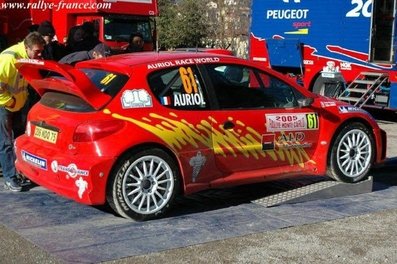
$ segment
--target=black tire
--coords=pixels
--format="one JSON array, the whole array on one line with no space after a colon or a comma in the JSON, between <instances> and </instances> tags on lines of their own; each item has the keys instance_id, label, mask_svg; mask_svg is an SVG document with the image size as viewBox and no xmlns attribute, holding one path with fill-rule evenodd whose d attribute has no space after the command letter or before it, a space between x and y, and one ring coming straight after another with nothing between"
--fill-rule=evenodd
<instances>
[{"instance_id":1,"label":"black tire","mask_svg":"<svg viewBox=\"0 0 397 264\"><path fill-rule=\"evenodd\" d=\"M374 161L375 153L375 143L374 138L370 130L364 124L357 122L347 124L342 130L341 130L333 141L328 159L328 164L327 175L338 181L349 183L354 183L366 179Z\"/></svg>"},{"instance_id":2,"label":"black tire","mask_svg":"<svg viewBox=\"0 0 397 264\"><path fill-rule=\"evenodd\" d=\"M346 84L343 78L341 77L329 78L325 78L320 75L316 80L313 86L313 93L319 94L320 95L329 97L334 98L338 97L341 93L345 90Z\"/></svg>"},{"instance_id":3,"label":"black tire","mask_svg":"<svg viewBox=\"0 0 397 264\"><path fill-rule=\"evenodd\" d=\"M162 217L172 205L179 190L179 170L174 161L167 153L160 149L149 149L130 154L119 162L113 174L109 177L107 192L107 201L111 208L118 214L123 217L141 221Z\"/></svg>"}]
</instances>

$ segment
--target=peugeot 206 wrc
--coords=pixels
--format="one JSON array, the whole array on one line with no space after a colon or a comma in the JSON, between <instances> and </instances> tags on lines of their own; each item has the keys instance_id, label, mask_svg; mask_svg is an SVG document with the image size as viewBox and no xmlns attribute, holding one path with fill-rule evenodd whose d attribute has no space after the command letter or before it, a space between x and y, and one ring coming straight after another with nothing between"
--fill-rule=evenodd
<instances>
[{"instance_id":1,"label":"peugeot 206 wrc","mask_svg":"<svg viewBox=\"0 0 397 264\"><path fill-rule=\"evenodd\" d=\"M18 64L20 72L42 97L29 112L26 133L16 139L17 170L34 182L59 194L84 204L97 205L108 203L115 212L124 217L140 220L152 219L163 216L174 202L177 195L188 194L202 190L307 175L325 175L342 182L353 183L366 179L371 166L384 160L386 148L386 134L369 114L363 110L339 101L313 94L274 71L262 68L258 64L231 56L201 52L142 52L80 62L73 67L49 61L23 61Z\"/></svg>"}]
</instances>

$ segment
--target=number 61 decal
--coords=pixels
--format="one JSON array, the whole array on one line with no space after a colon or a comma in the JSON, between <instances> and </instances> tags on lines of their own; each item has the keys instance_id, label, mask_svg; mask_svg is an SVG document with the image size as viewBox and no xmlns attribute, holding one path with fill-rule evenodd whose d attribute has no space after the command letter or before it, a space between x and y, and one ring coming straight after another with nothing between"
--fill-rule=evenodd
<instances>
[{"instance_id":1,"label":"number 61 decal","mask_svg":"<svg viewBox=\"0 0 397 264\"><path fill-rule=\"evenodd\" d=\"M196 93L198 93L197 83L196 82L193 71L192 70L190 67L184 68L186 67L180 67L179 70L180 75L184 89L187 94Z\"/></svg>"}]
</instances>

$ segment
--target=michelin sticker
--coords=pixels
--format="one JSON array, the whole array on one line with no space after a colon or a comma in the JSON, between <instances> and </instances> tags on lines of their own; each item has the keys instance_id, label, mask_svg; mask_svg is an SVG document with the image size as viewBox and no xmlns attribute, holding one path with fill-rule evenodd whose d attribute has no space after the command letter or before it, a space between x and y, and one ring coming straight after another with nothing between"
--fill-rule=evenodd
<instances>
[{"instance_id":1,"label":"michelin sticker","mask_svg":"<svg viewBox=\"0 0 397 264\"><path fill-rule=\"evenodd\" d=\"M339 109L339 113L343 113L356 112L364 112L364 110L360 108L353 106L340 106Z\"/></svg>"},{"instance_id":2,"label":"michelin sticker","mask_svg":"<svg viewBox=\"0 0 397 264\"><path fill-rule=\"evenodd\" d=\"M34 165L34 166L44 170L47 170L47 160L43 158L36 156L25 151L23 151L21 152L22 156L22 159L26 162L31 164Z\"/></svg>"},{"instance_id":3,"label":"michelin sticker","mask_svg":"<svg viewBox=\"0 0 397 264\"><path fill-rule=\"evenodd\" d=\"M136 89L134 90L127 90L123 92L121 99L122 107L123 109L136 108L142 108L151 107L153 106L151 97L147 91L143 89Z\"/></svg>"}]
</instances>

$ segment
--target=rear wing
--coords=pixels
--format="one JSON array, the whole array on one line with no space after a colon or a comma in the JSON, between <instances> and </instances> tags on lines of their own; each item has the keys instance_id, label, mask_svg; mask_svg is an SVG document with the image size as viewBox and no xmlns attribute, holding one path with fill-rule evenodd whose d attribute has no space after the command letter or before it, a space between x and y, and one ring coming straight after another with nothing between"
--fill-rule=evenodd
<instances>
[{"instance_id":1,"label":"rear wing","mask_svg":"<svg viewBox=\"0 0 397 264\"><path fill-rule=\"evenodd\" d=\"M101 92L99 88L95 86L83 72L69 65L61 64L54 62L55 61L23 59L18 61L16 65L18 70L27 81L38 93L41 96L47 92L54 91L74 95L81 98L97 110L101 108L111 100L111 96Z\"/></svg>"}]
</instances>

